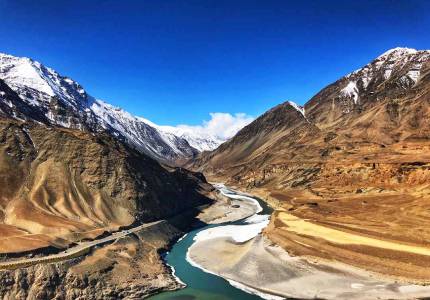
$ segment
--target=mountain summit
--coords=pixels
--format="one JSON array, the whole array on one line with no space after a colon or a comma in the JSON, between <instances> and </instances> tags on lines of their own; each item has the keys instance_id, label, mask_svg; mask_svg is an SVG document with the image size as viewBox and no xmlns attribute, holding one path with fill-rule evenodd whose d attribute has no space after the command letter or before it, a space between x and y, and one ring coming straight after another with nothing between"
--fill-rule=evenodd
<instances>
[{"instance_id":1,"label":"mountain summit","mask_svg":"<svg viewBox=\"0 0 430 300\"><path fill-rule=\"evenodd\" d=\"M430 237L430 232L421 217L427 215L430 190L430 51L422 51L406 48L394 48L379 56L370 63L330 84L315 95L302 108L288 101L272 108L240 131L232 138L214 151L200 154L190 167L202 171L213 180L240 187L248 192L259 195L277 208L265 233L273 241L294 255L334 260L365 269L393 276L400 276L414 282L427 282L430 275L427 265L421 263L426 257L400 251L391 251L389 257L378 241L395 241L400 245L423 246ZM376 241L372 246L356 245L348 240L333 243L329 232L334 230L341 235L353 235L354 239L370 238ZM308 221L316 231L301 230ZM295 233L294 225L301 229Z\"/></svg>"},{"instance_id":2,"label":"mountain summit","mask_svg":"<svg viewBox=\"0 0 430 300\"><path fill-rule=\"evenodd\" d=\"M246 172L250 169L248 163L264 165L281 161L287 158L300 157L309 151L309 157L318 156L318 151L326 152L327 141L362 142L384 144L391 144L405 139L424 138L429 131L429 119L425 117L428 113L428 101L426 97L430 87L430 50L419 50L398 47L387 51L363 67L341 78L323 89L314 96L302 107L288 101L271 109L240 131L230 140L214 151L200 155L194 163L194 167L203 170L212 170L222 174L228 169L241 173L239 166ZM318 144L318 136L322 142ZM297 153L298 148L304 149Z\"/></svg>"},{"instance_id":3,"label":"mountain summit","mask_svg":"<svg viewBox=\"0 0 430 300\"><path fill-rule=\"evenodd\" d=\"M335 122L351 112L365 109L384 99L391 98L402 97L408 92L414 89L425 76L430 57L430 50L418 50L398 47L387 51L363 67L349 74L323 89L312 98L305 106L307 110L311 111L310 117L316 124L328 122Z\"/></svg>"},{"instance_id":4,"label":"mountain summit","mask_svg":"<svg viewBox=\"0 0 430 300\"><path fill-rule=\"evenodd\" d=\"M62 76L54 70L45 66L38 62L28 58L17 57L5 54L0 54L0 77L12 90L16 92L26 105L30 107L33 113L27 115L28 119L35 115L44 116L46 122L53 125L95 132L105 131L117 138L127 143L134 148L145 153L158 160L171 163L191 158L201 151L206 150L214 150L223 140L208 135L201 137L196 134L186 134L177 130L172 127L158 126L143 118L137 117L121 109L108 104L89 95L80 84L68 77Z\"/></svg>"}]
</instances>

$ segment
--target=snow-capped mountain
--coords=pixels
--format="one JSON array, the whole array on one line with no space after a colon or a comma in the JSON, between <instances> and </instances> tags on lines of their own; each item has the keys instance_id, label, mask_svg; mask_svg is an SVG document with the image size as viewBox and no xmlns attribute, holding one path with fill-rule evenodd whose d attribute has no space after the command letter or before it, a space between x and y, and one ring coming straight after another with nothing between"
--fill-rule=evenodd
<instances>
[{"instance_id":1,"label":"snow-capped mountain","mask_svg":"<svg viewBox=\"0 0 430 300\"><path fill-rule=\"evenodd\" d=\"M97 126L97 122L94 115L89 109L89 105L93 100L79 84L67 77L62 76L53 70L44 66L38 62L32 60L28 58L22 58L0 53L0 78L22 98L25 102L48 118L51 124L72 128L82 129L86 128L96 130Z\"/></svg>"},{"instance_id":2,"label":"snow-capped mountain","mask_svg":"<svg viewBox=\"0 0 430 300\"><path fill-rule=\"evenodd\" d=\"M346 78L345 86L341 91L342 94L353 99L356 104L360 101L360 94L367 91L373 91L382 85L390 82L395 84L397 89L408 89L412 87L416 84L420 77L422 65L430 59L430 51L426 50L419 51L414 49L398 47L387 51L365 66L347 75Z\"/></svg>"},{"instance_id":3,"label":"snow-capped mountain","mask_svg":"<svg viewBox=\"0 0 430 300\"><path fill-rule=\"evenodd\" d=\"M172 134L161 131L147 123L145 119L134 116L127 112L117 107L115 107L100 100L94 100L90 107L91 111L95 113L99 120L99 124L105 129L110 130L115 129L115 134L119 133L126 138L126 141L130 144L143 149L146 153L150 153L158 159L168 158L170 160L175 160L181 158L195 156L199 152L189 144L186 139Z\"/></svg>"},{"instance_id":4,"label":"snow-capped mountain","mask_svg":"<svg viewBox=\"0 0 430 300\"><path fill-rule=\"evenodd\" d=\"M409 48L398 47L387 51L363 67L345 76L323 89L310 100L305 106L306 110L314 112L309 117L318 123L318 118L322 121L330 118L333 122L344 115L356 111L362 110L378 101L381 101L387 98L401 97L416 87L425 74L423 73L424 67L430 63L430 50L417 50Z\"/></svg>"},{"instance_id":5,"label":"snow-capped mountain","mask_svg":"<svg viewBox=\"0 0 430 300\"><path fill-rule=\"evenodd\" d=\"M88 94L80 84L70 78L64 76L34 60L0 53L0 77L23 101L24 105L28 106L34 115L43 116L49 124L95 132L104 131L126 142L133 147L148 154L156 159L170 162L192 157L202 150L211 150L224 141L208 136L199 136L195 133L176 131L174 127L158 126L143 118L137 117L121 109L96 99ZM9 116L16 117L15 113Z\"/></svg>"},{"instance_id":6,"label":"snow-capped mountain","mask_svg":"<svg viewBox=\"0 0 430 300\"><path fill-rule=\"evenodd\" d=\"M412 161L427 162L428 150L425 146L430 136L430 50L420 51L407 48L395 48L384 53L358 70L346 75L325 87L314 96L302 108L293 102L287 101L272 108L242 129L233 137L213 151L200 154L186 166L192 169L219 178L233 185L241 185L245 188L281 188L291 187L295 190L299 185L306 189L317 181L316 187L327 186L332 187L338 183L342 190L344 182L350 181L354 188L361 179L364 186L368 183L369 176L374 176L378 186L384 182L392 188L393 181L409 186L412 182L423 183L413 180L404 180L403 161L405 166ZM325 181L329 172L333 172L333 181L329 182ZM393 177L388 180L380 179L388 174ZM393 169L387 172L386 165ZM375 172L379 167L382 172ZM348 191L356 191L353 187Z\"/></svg>"},{"instance_id":7,"label":"snow-capped mountain","mask_svg":"<svg viewBox=\"0 0 430 300\"><path fill-rule=\"evenodd\" d=\"M168 136L172 135L186 139L191 146L196 149L200 152L207 151L211 151L215 149L226 140L214 135L211 135L203 131L188 127L182 126L176 126L178 127L170 126L164 126L158 125L144 118L139 118L144 122L155 128L160 132Z\"/></svg>"},{"instance_id":8,"label":"snow-capped mountain","mask_svg":"<svg viewBox=\"0 0 430 300\"><path fill-rule=\"evenodd\" d=\"M187 128L176 127L168 126L159 126L158 128L163 131L168 132L181 137L187 140L190 145L201 152L206 151L211 151L217 148L221 143L227 141L217 136L213 136L206 133L199 133Z\"/></svg>"}]
</instances>

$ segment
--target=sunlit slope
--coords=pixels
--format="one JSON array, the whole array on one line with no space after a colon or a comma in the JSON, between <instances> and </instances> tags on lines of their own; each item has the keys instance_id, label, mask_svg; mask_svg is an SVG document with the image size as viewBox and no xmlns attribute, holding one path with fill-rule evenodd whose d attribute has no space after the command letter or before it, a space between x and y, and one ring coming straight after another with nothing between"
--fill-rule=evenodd
<instances>
[{"instance_id":1,"label":"sunlit slope","mask_svg":"<svg viewBox=\"0 0 430 300\"><path fill-rule=\"evenodd\" d=\"M396 48L385 53L364 67L345 76L320 91L304 105L303 111L290 103L286 102L270 110L243 129L233 138L214 151L201 154L190 166L205 173L212 180L224 181L233 186L239 186L261 196L280 210L307 221L353 234L356 241L381 241L381 246L389 240L391 247L377 247L376 243L359 246L355 243L339 243L323 234L296 232L275 213L266 234L274 241L292 253L316 258L335 260L377 272L421 282L428 282L430 277L428 270L429 260L427 255L422 255L429 249L430 157L430 51L420 51L404 48ZM402 249L419 249L424 251L402 251Z\"/></svg>"},{"instance_id":2,"label":"sunlit slope","mask_svg":"<svg viewBox=\"0 0 430 300\"><path fill-rule=\"evenodd\" d=\"M107 135L95 135L76 130L47 126L29 122L23 123L6 119L0 119L0 208L1 234L0 252L23 251L50 245L58 246L85 237L93 237L100 234L105 230L111 230L137 222L144 222L167 217L204 202L206 198L200 194L207 187L203 181L194 174L181 169L166 169L153 160L131 149Z\"/></svg>"}]
</instances>

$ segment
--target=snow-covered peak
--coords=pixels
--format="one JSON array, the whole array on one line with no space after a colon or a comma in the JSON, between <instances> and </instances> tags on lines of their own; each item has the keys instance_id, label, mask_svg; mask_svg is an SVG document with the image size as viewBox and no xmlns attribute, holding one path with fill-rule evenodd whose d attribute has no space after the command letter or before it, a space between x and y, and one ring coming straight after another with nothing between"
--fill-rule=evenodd
<instances>
[{"instance_id":1,"label":"snow-covered peak","mask_svg":"<svg viewBox=\"0 0 430 300\"><path fill-rule=\"evenodd\" d=\"M41 74L40 67L38 68L41 64L37 64L28 58L20 58L5 54L0 54L0 68L1 78L7 82L11 86L25 86L38 91L45 93L50 96L54 96L55 94L51 87L49 85L43 78Z\"/></svg>"},{"instance_id":2,"label":"snow-covered peak","mask_svg":"<svg viewBox=\"0 0 430 300\"><path fill-rule=\"evenodd\" d=\"M67 77L62 76L52 69L45 66L38 62L26 57L17 57L2 53L0 56L0 77L26 101L33 106L40 106L42 101L50 101L51 97L56 97L66 104L76 107L84 107L92 100L78 83Z\"/></svg>"},{"instance_id":3,"label":"snow-covered peak","mask_svg":"<svg viewBox=\"0 0 430 300\"><path fill-rule=\"evenodd\" d=\"M430 60L430 50L419 50L401 47L397 47L386 51L371 62L363 67L349 74L340 80L340 87L338 95L338 99L349 107L344 110L347 112L351 111L351 106L359 104L362 97L364 99L370 95L374 95L379 89L383 90L386 82L390 81L390 85L395 89L402 90L410 89L419 83L421 76L421 70L425 63Z\"/></svg>"},{"instance_id":4,"label":"snow-covered peak","mask_svg":"<svg viewBox=\"0 0 430 300\"><path fill-rule=\"evenodd\" d=\"M195 127L182 125L174 126L158 125L144 118L139 117L140 120L162 132L166 134L174 135L182 138L186 139L191 146L196 149L200 152L206 151L210 151L215 149L224 142L227 140L208 133Z\"/></svg>"},{"instance_id":5,"label":"snow-covered peak","mask_svg":"<svg viewBox=\"0 0 430 300\"><path fill-rule=\"evenodd\" d=\"M124 110L89 96L80 84L68 77L62 75L38 62L26 57L16 57L11 55L0 53L0 78L28 104L30 108L46 117L49 124L83 130L99 131L104 130L113 136L126 142L137 149L163 161L173 161L194 156L199 151L213 149L221 143L216 139L194 133L176 131L158 126L143 118L137 117Z\"/></svg>"},{"instance_id":6,"label":"snow-covered peak","mask_svg":"<svg viewBox=\"0 0 430 300\"><path fill-rule=\"evenodd\" d=\"M418 50L410 48L399 47L388 50L379 56L371 62L363 67L347 75L346 77L352 77L355 75L361 75L361 77L365 77L365 88L372 79L372 73L382 70L384 71L384 75L387 79L391 76L391 71L396 68L399 69L409 63L413 64L409 67L416 69L421 68L423 62L428 60L430 57L430 50Z\"/></svg>"},{"instance_id":7,"label":"snow-covered peak","mask_svg":"<svg viewBox=\"0 0 430 300\"><path fill-rule=\"evenodd\" d=\"M292 101L288 101L289 104L299 112L305 117L305 108Z\"/></svg>"},{"instance_id":8,"label":"snow-covered peak","mask_svg":"<svg viewBox=\"0 0 430 300\"><path fill-rule=\"evenodd\" d=\"M169 133L183 138L187 140L190 145L201 152L204 151L210 151L215 149L221 144L227 140L220 137L214 135L208 134L208 133L189 126L160 126L152 123L156 128L163 132Z\"/></svg>"},{"instance_id":9,"label":"snow-covered peak","mask_svg":"<svg viewBox=\"0 0 430 300\"><path fill-rule=\"evenodd\" d=\"M418 50L410 48L404 47L395 47L395 48L388 50L379 56L378 55L379 60L380 58L384 58L390 56L394 56L399 57L403 55L414 54L418 52Z\"/></svg>"}]
</instances>

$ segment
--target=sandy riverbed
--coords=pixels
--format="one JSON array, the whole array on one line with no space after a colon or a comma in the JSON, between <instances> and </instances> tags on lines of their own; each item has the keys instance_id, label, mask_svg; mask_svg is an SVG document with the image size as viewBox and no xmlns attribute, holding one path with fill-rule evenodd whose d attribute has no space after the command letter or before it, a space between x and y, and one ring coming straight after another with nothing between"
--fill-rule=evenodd
<instances>
[{"instance_id":1,"label":"sandy riverbed","mask_svg":"<svg viewBox=\"0 0 430 300\"><path fill-rule=\"evenodd\" d=\"M379 279L364 271L340 264L311 263L301 258L289 256L287 252L270 242L260 234L246 242L237 242L230 236L215 236L209 239L207 235L202 238L198 238L188 252L188 259L206 270L228 279L233 280L262 291L280 296L309 299L317 298L332 299L407 299L423 297L430 295L430 287L415 285L404 285ZM219 257L224 258L220 264ZM231 227L233 236L235 230Z\"/></svg>"},{"instance_id":2,"label":"sandy riverbed","mask_svg":"<svg viewBox=\"0 0 430 300\"><path fill-rule=\"evenodd\" d=\"M210 224L219 224L223 223L232 222L249 217L257 213L261 208L256 200L245 196L235 198L234 199L235 195L231 195L227 193L227 191L223 189L223 185L219 185L219 192L217 195L217 200L215 203L204 210L199 214L198 219L205 223ZM242 199L245 197L246 199Z\"/></svg>"},{"instance_id":3,"label":"sandy riverbed","mask_svg":"<svg viewBox=\"0 0 430 300\"><path fill-rule=\"evenodd\" d=\"M363 270L342 263L306 260L299 257L293 257L280 247L274 244L261 234L262 229L268 224L268 216L260 215L253 215L246 221L247 225L230 225L213 228L202 231L195 238L195 243L188 249L187 258L192 264L201 268L208 272L219 275L232 282L239 283L244 290L246 286L267 293L284 297L307 299L321 298L329 299L410 299L428 297L430 293L430 287L417 285L398 283L389 278L384 278ZM349 236L339 235L337 231L327 233L330 237L341 238L343 242L373 242L373 240L356 240ZM286 215L286 221L291 221L291 230L313 230L305 226L295 226L302 221ZM389 244L383 245L387 247L394 245ZM220 212L224 208L219 206Z\"/></svg>"}]
</instances>

